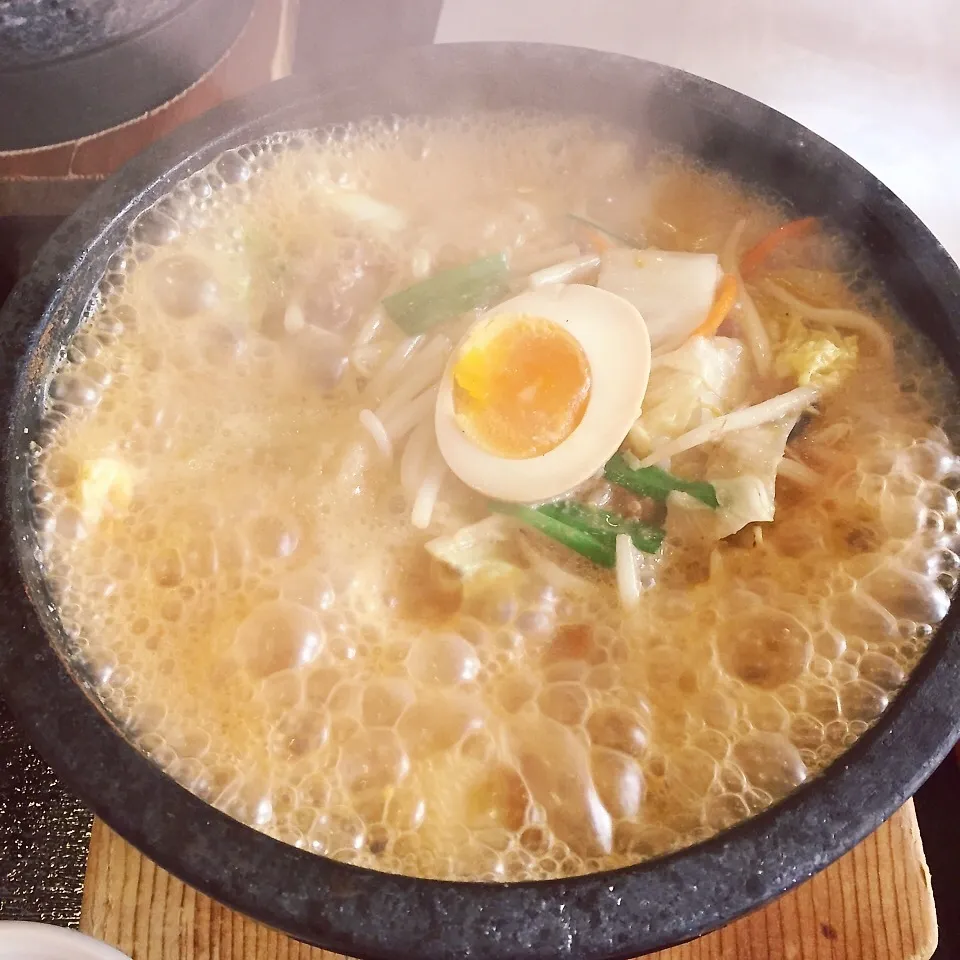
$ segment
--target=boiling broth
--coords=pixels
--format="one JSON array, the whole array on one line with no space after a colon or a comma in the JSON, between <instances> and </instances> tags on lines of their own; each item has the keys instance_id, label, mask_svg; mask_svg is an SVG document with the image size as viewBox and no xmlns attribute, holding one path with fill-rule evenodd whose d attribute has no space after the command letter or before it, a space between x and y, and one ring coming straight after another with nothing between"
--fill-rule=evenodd
<instances>
[{"instance_id":1,"label":"boiling broth","mask_svg":"<svg viewBox=\"0 0 960 960\"><path fill-rule=\"evenodd\" d=\"M419 349L377 307L382 298L442 268L507 250L514 268L536 269L573 241L572 212L657 249L720 252L738 221L745 220L744 249L785 219L775 202L682 158L649 151L592 121L494 115L283 136L232 151L178 187L135 229L49 386L50 425L38 459L34 496L45 570L74 655L84 662L104 703L138 747L185 787L235 818L286 842L345 861L421 877L512 880L566 876L631 864L695 842L766 808L831 763L880 716L926 648L958 578L957 457L940 424L956 396L949 374L883 303L855 254L822 232L772 263L769 275L821 308L869 310L896 343L895 366L861 336L855 368L789 446L805 480L777 479L775 518L712 544L675 538L639 561L640 604L624 610L612 574L536 534L516 534L511 577L488 584L461 581L425 550L425 543L485 519L487 500L446 474L425 530L410 523L416 491L402 481L396 452L359 422L405 380ZM787 328L792 311L758 285L755 305L769 329ZM673 459L670 469L696 472L702 454L692 450ZM445 328L451 345L475 318L472 313Z\"/></svg>"}]
</instances>

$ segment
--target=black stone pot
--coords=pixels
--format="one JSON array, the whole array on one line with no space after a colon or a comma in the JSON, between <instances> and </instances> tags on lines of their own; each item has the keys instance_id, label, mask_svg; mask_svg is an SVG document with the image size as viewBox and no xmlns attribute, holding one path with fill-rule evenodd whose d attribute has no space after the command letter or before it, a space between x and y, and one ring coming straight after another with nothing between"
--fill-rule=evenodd
<instances>
[{"instance_id":1,"label":"black stone pot","mask_svg":"<svg viewBox=\"0 0 960 960\"><path fill-rule=\"evenodd\" d=\"M14 0L7 0L0 22L0 151L15 151L61 144L110 129L134 119L180 95L216 64L237 38L251 14L254 0Z\"/></svg>"},{"instance_id":2,"label":"black stone pot","mask_svg":"<svg viewBox=\"0 0 960 960\"><path fill-rule=\"evenodd\" d=\"M0 562L3 619L0 677L10 704L41 753L68 785L119 833L167 869L214 898L307 942L369 960L514 960L571 956L585 960L625 958L697 936L762 904L826 866L872 831L913 793L943 757L960 732L960 604L954 603L928 652L893 705L845 757L775 807L704 843L637 867L568 880L504 885L422 881L339 864L276 842L216 811L173 782L125 741L56 652L62 632L40 575L27 506L27 459L41 411L44 379L132 220L179 179L203 166L221 151L273 131L348 122L375 115L455 113L478 107L539 109L596 114L681 147L783 198L800 213L822 216L861 243L893 300L912 323L931 338L956 370L960 367L960 274L943 249L902 203L849 157L787 118L741 95L675 70L618 56L550 46L480 44L420 48L356 68L320 90L296 81L283 81L242 102L220 108L132 161L57 231L1 313L0 377L9 424L4 461L7 473Z\"/></svg>"}]
</instances>

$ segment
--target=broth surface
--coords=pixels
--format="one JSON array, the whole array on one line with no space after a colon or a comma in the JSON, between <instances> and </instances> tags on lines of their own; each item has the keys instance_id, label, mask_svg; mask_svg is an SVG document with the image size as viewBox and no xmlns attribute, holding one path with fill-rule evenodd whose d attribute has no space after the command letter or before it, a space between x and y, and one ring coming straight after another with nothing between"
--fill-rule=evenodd
<instances>
[{"instance_id":1,"label":"broth surface","mask_svg":"<svg viewBox=\"0 0 960 960\"><path fill-rule=\"evenodd\" d=\"M427 530L410 524L411 494L359 416L388 395L405 336L376 310L379 299L442 267L505 251L534 270L573 240L572 212L657 249L719 252L741 218L744 250L786 218L774 203L677 157L652 154L589 121L480 115L459 123L415 123L284 137L231 152L175 190L135 231L49 387L50 427L36 466L37 525L47 575L76 656L93 677L98 694L135 743L179 782L226 813L282 840L346 861L422 877L512 880L566 876L630 864L696 842L765 808L831 763L878 718L919 658L947 608L958 574L957 459L941 424L955 398L948 372L882 302L854 254L824 234L805 238L794 254L774 258L768 274L817 306L872 312L894 338L895 366L861 336L855 367L788 448L816 482L776 481L776 517L708 546L668 535L660 554L642 556L638 607L624 610L612 575L548 540L520 533L512 545L515 576L492 584L462 582L424 549L426 543L487 517L487 500L446 474ZM767 326L785 329L792 312L758 285L753 298ZM670 469L695 475L703 452L675 456ZM331 185L351 191L349 203L330 200ZM472 315L445 330L455 342Z\"/></svg>"}]
</instances>

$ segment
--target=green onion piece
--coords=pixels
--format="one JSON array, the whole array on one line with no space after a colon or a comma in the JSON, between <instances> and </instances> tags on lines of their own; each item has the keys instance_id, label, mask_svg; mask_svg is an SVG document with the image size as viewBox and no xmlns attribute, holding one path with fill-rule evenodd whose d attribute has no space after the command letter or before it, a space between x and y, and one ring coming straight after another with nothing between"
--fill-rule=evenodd
<instances>
[{"instance_id":1,"label":"green onion piece","mask_svg":"<svg viewBox=\"0 0 960 960\"><path fill-rule=\"evenodd\" d=\"M615 536L610 536L573 527L534 508L517 504L493 502L489 505L492 511L516 518L602 567L611 568L616 564Z\"/></svg>"},{"instance_id":2,"label":"green onion piece","mask_svg":"<svg viewBox=\"0 0 960 960\"><path fill-rule=\"evenodd\" d=\"M663 529L636 519L630 519L614 513L572 502L560 502L543 505L536 509L540 512L561 521L574 528L614 538L619 534L628 534L636 547L646 553L658 553L665 535Z\"/></svg>"},{"instance_id":3,"label":"green onion piece","mask_svg":"<svg viewBox=\"0 0 960 960\"><path fill-rule=\"evenodd\" d=\"M607 463L604 470L604 475L606 479L638 495L662 501L673 491L684 492L710 507L716 509L719 505L715 488L709 482L683 480L655 466L643 467L635 469L630 468L621 454L616 454Z\"/></svg>"},{"instance_id":4,"label":"green onion piece","mask_svg":"<svg viewBox=\"0 0 960 960\"><path fill-rule=\"evenodd\" d=\"M421 334L433 326L473 309L487 307L508 291L509 275L506 255L501 253L445 270L383 299L382 304L387 313L406 334L411 335Z\"/></svg>"},{"instance_id":5,"label":"green onion piece","mask_svg":"<svg viewBox=\"0 0 960 960\"><path fill-rule=\"evenodd\" d=\"M638 249L644 246L643 244L634 238L620 235L586 218L576 214L571 213L567 216L574 221L595 230L626 247Z\"/></svg>"}]
</instances>

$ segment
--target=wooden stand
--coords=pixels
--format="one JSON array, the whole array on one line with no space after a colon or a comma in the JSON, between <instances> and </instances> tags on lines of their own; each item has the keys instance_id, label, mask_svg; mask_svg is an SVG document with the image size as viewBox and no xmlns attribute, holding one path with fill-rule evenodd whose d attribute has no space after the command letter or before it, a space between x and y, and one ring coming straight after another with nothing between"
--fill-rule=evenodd
<instances>
[{"instance_id":1,"label":"wooden stand","mask_svg":"<svg viewBox=\"0 0 960 960\"><path fill-rule=\"evenodd\" d=\"M930 960L937 943L937 927L930 881L911 800L871 836L834 865L765 908L699 940L654 955L661 960ZM301 944L228 910L171 877L97 821L94 825L84 893L81 930L103 940L138 960L343 960L332 954Z\"/></svg>"}]
</instances>

